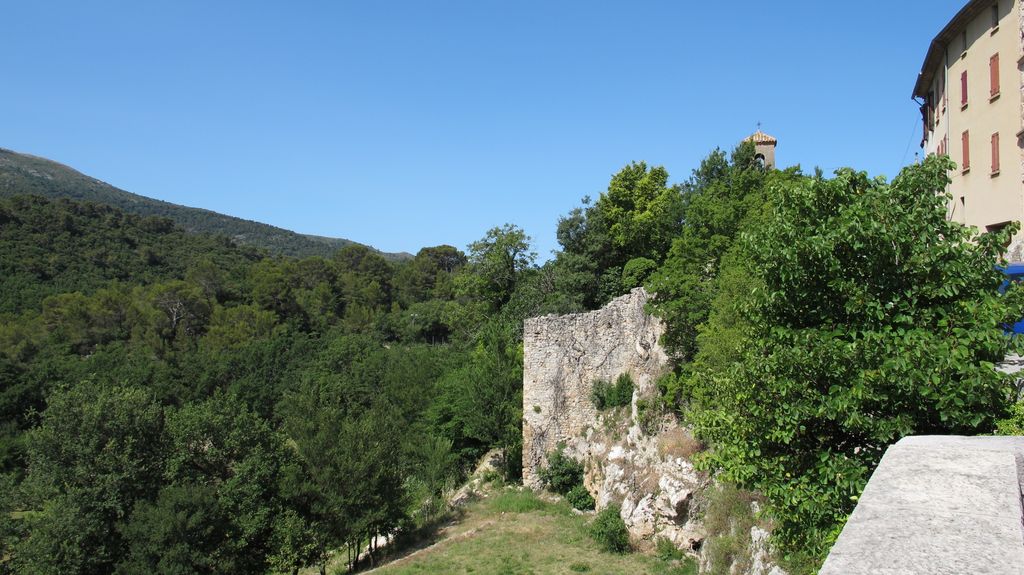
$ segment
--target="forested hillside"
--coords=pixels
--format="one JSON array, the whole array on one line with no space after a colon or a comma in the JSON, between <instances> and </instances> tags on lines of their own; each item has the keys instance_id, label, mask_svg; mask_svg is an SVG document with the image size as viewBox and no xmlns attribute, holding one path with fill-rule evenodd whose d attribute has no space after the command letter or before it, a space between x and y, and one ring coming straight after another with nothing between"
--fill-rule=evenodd
<instances>
[{"instance_id":1,"label":"forested hillside","mask_svg":"<svg viewBox=\"0 0 1024 575\"><path fill-rule=\"evenodd\" d=\"M45 159L0 148L0 197L31 194L54 199L66 199L93 202L115 207L129 213L144 216L156 216L170 219L189 232L223 235L238 243L265 249L274 254L301 257L317 255L328 256L338 249L354 242L344 239L300 234L273 226L230 216L207 210L178 205L130 193L83 174L67 166ZM381 254L390 259L407 257L409 254Z\"/></svg>"},{"instance_id":2,"label":"forested hillside","mask_svg":"<svg viewBox=\"0 0 1024 575\"><path fill-rule=\"evenodd\" d=\"M668 323L665 343L677 360L677 370L659 382L662 409L673 409L707 447L696 463L727 483L764 494L766 515L777 527L774 541L793 574L813 572L887 444L917 432L979 434L1021 429L1024 410L1013 404L1009 379L991 368L1016 342L1004 336L1001 325L1024 315L1024 291L1013 286L1002 296L997 265L1012 228L986 235L944 219L947 159L930 158L889 182L846 169L832 177L763 169L746 143L729 154L715 150L684 183L672 184L665 169L632 162L611 178L608 189L559 220L557 257L539 267L529 239L515 224L498 225L464 251L448 245L423 248L411 259L394 261L354 243L322 257L275 257L223 238L191 234L166 219L131 215L110 207L23 196L0 202L0 573L277 573L326 565L332 554L354 569L381 558L370 542L382 534L403 541L445 517L444 497L481 455L496 447L504 451L504 480L518 481L522 435L522 325L526 317L591 309L642 284L658 294L651 309ZM596 521L623 551L627 546L612 505ZM708 556L727 557L736 537L725 528L722 537L706 542ZM563 457L560 466L582 478L582 466ZM728 572L729 564L712 564L709 573Z\"/></svg>"}]
</instances>

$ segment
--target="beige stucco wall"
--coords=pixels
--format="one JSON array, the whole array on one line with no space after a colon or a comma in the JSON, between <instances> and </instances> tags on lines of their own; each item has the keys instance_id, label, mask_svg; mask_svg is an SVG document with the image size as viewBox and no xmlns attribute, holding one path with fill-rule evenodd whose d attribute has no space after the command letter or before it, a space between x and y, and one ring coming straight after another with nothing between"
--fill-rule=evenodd
<instances>
[{"instance_id":1,"label":"beige stucco wall","mask_svg":"<svg viewBox=\"0 0 1024 575\"><path fill-rule=\"evenodd\" d=\"M1021 46L1022 29L1021 0L999 0L999 25L993 29L991 13L985 9L966 26L966 51L960 33L946 46L945 62L941 63L931 87L937 97L936 122L925 143L926 154L936 153L944 137L947 141L947 153L959 166L952 173L950 191L954 197L948 210L951 219L983 229L1010 221L1024 221L1024 155L1017 135L1024 123L1024 103L1022 99L1022 77L1018 62L1024 53ZM996 52L999 56L1000 94L990 99L989 61ZM970 170L965 172L960 167L962 156L961 134L966 129L970 135ZM991 135L999 133L1000 167L998 175L991 173ZM961 108L961 74L966 69L968 76L968 105Z\"/></svg>"}]
</instances>

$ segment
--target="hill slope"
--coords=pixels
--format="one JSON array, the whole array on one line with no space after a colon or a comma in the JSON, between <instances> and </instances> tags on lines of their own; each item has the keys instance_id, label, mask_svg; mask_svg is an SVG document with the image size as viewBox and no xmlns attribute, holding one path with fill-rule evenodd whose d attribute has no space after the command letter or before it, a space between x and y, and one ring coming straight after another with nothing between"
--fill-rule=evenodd
<instances>
[{"instance_id":1,"label":"hill slope","mask_svg":"<svg viewBox=\"0 0 1024 575\"><path fill-rule=\"evenodd\" d=\"M83 174L69 167L47 159L0 148L0 197L32 194L54 199L68 199L93 202L112 206L133 214L169 218L189 232L225 235L238 243L263 248L275 254L303 257L316 255L328 256L346 245L353 244L351 240L299 234L288 230L203 209L187 207L130 193ZM408 254L385 254L390 259L401 259Z\"/></svg>"},{"instance_id":2,"label":"hill slope","mask_svg":"<svg viewBox=\"0 0 1024 575\"><path fill-rule=\"evenodd\" d=\"M115 208L99 204L45 199L30 195L0 199L0 313L19 313L37 308L46 296L68 292L89 293L116 281L142 285L172 279L183 279L187 272L211 268L221 275L242 277L248 265L262 257L262 251L249 247L239 247L224 238L203 234L188 234L168 219L127 214Z\"/></svg>"}]
</instances>

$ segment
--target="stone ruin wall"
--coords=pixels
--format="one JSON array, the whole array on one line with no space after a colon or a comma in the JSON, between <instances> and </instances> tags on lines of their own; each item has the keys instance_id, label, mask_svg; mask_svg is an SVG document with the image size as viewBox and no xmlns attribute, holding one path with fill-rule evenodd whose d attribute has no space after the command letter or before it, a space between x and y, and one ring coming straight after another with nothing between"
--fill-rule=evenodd
<instances>
[{"instance_id":1,"label":"stone ruin wall","mask_svg":"<svg viewBox=\"0 0 1024 575\"><path fill-rule=\"evenodd\" d=\"M648 296L642 288L637 288L597 311L559 316L551 315L526 320L524 328L523 447L523 483L532 488L541 488L538 471L546 461L546 454L559 446L572 444L598 421L599 414L590 399L594 381L600 379L614 381L621 373L629 372L639 395L653 389L656 379L669 369L669 358L658 342L664 331L664 324L643 312Z\"/></svg>"},{"instance_id":2,"label":"stone ruin wall","mask_svg":"<svg viewBox=\"0 0 1024 575\"><path fill-rule=\"evenodd\" d=\"M650 550L657 538L667 538L679 548L704 558L700 553L706 534L701 518L710 478L695 469L690 458L700 446L670 413L663 413L655 429L641 427L637 402L657 396L656 379L671 369L669 357L658 341L666 329L663 323L643 311L649 295L640 287L593 312L560 316L551 315L527 320L524 327L523 450L523 484L534 489L542 488L539 471L546 463L547 454L562 445L566 454L584 464L584 485L595 499L598 510L616 503L635 545ZM630 373L635 384L631 405L599 412L590 398L595 380L613 380L623 373ZM729 567L734 575L786 575L770 561L766 531L755 525L751 530L747 561Z\"/></svg>"}]
</instances>

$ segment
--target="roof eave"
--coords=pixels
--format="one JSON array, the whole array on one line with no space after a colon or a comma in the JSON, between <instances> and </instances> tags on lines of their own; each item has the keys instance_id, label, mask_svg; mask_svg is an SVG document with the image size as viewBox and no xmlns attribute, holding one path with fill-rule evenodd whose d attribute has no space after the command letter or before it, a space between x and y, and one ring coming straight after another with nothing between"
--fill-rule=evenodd
<instances>
[{"instance_id":1,"label":"roof eave","mask_svg":"<svg viewBox=\"0 0 1024 575\"><path fill-rule=\"evenodd\" d=\"M972 0L965 5L935 37L930 44L913 90L912 98L926 98L937 65L941 62L941 58L950 40L971 20L991 5L994 0Z\"/></svg>"}]
</instances>

